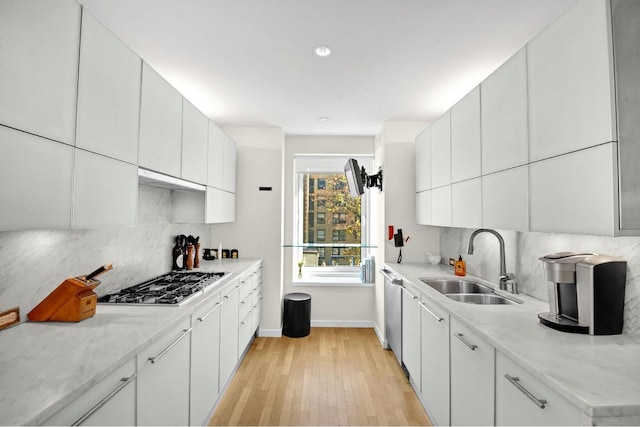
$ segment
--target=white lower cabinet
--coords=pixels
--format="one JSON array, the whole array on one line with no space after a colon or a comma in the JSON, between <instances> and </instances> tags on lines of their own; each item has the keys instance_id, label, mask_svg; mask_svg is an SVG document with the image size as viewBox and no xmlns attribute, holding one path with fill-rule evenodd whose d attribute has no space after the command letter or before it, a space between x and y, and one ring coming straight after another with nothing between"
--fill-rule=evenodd
<instances>
[{"instance_id":1,"label":"white lower cabinet","mask_svg":"<svg viewBox=\"0 0 640 427\"><path fill-rule=\"evenodd\" d=\"M189 424L190 357L190 338L191 332L190 319L185 319L167 333L159 340L137 354L137 425L169 425L176 426Z\"/></svg>"},{"instance_id":2,"label":"white lower cabinet","mask_svg":"<svg viewBox=\"0 0 640 427\"><path fill-rule=\"evenodd\" d=\"M402 287L402 361L409 373L410 377L418 391L420 391L421 385L421 340L420 331L421 315L420 311L419 298L415 291Z\"/></svg>"},{"instance_id":3,"label":"white lower cabinet","mask_svg":"<svg viewBox=\"0 0 640 427\"><path fill-rule=\"evenodd\" d=\"M238 328L238 356L242 355L251 339L252 332L251 330L252 298L251 294L252 290L252 284L253 272L240 281L241 286L239 290L239 310L238 319L239 323Z\"/></svg>"},{"instance_id":4,"label":"white lower cabinet","mask_svg":"<svg viewBox=\"0 0 640 427\"><path fill-rule=\"evenodd\" d=\"M433 425L450 425L449 377L450 373L449 360L449 315L433 306L423 298L420 304L421 322L421 393L427 404L427 410Z\"/></svg>"},{"instance_id":5,"label":"white lower cabinet","mask_svg":"<svg viewBox=\"0 0 640 427\"><path fill-rule=\"evenodd\" d=\"M135 359L131 359L64 408L44 422L43 425L85 425L89 426L112 425L132 426L136 424L136 368Z\"/></svg>"},{"instance_id":6,"label":"white lower cabinet","mask_svg":"<svg viewBox=\"0 0 640 427\"><path fill-rule=\"evenodd\" d=\"M239 324L238 320L239 314L239 292L240 284L237 280L222 290L221 324L220 339L220 374L219 381L221 390L226 385L235 367L239 357L238 350Z\"/></svg>"},{"instance_id":7,"label":"white lower cabinet","mask_svg":"<svg viewBox=\"0 0 640 427\"><path fill-rule=\"evenodd\" d=\"M190 411L190 425L204 425L218 396L220 388L219 378L220 337L221 309L220 294L210 299L204 307L196 311L192 316L191 357Z\"/></svg>"},{"instance_id":8,"label":"white lower cabinet","mask_svg":"<svg viewBox=\"0 0 640 427\"><path fill-rule=\"evenodd\" d=\"M494 425L494 368L495 349L455 318L452 318L450 328L450 357L451 381L450 385L451 405L451 425Z\"/></svg>"},{"instance_id":9,"label":"white lower cabinet","mask_svg":"<svg viewBox=\"0 0 640 427\"><path fill-rule=\"evenodd\" d=\"M495 417L496 425L581 425L581 411L575 406L547 386L542 383L532 375L498 351L496 357L496 372L495 385L496 399L495 406L496 410Z\"/></svg>"}]
</instances>

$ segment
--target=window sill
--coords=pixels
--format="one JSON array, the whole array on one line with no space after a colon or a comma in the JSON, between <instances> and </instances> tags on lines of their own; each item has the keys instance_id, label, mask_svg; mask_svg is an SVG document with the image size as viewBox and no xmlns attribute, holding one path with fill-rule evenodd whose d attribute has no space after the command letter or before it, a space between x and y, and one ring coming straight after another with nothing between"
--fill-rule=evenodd
<instances>
[{"instance_id":1,"label":"window sill","mask_svg":"<svg viewBox=\"0 0 640 427\"><path fill-rule=\"evenodd\" d=\"M333 286L338 287L374 287L376 283L363 283L358 276L354 278L343 276L341 277L311 277L295 278L292 283L293 286L318 286L329 287Z\"/></svg>"}]
</instances>

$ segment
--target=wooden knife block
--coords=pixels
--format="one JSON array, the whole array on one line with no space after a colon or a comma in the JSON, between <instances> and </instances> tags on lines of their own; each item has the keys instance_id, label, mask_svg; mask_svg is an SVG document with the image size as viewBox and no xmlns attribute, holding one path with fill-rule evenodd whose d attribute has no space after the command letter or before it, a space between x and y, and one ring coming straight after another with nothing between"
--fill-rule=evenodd
<instances>
[{"instance_id":1,"label":"wooden knife block","mask_svg":"<svg viewBox=\"0 0 640 427\"><path fill-rule=\"evenodd\" d=\"M28 319L32 321L48 321L71 322L78 322L93 316L96 312L97 296L92 290L101 283L97 280L86 280L84 276L79 277L68 278L53 291L32 310L27 315Z\"/></svg>"}]
</instances>

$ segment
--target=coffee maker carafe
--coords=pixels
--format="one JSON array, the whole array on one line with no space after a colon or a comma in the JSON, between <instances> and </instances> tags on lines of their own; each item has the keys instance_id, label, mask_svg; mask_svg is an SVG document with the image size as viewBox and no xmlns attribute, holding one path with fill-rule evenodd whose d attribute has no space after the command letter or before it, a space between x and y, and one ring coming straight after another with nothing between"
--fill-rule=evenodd
<instances>
[{"instance_id":1,"label":"coffee maker carafe","mask_svg":"<svg viewBox=\"0 0 640 427\"><path fill-rule=\"evenodd\" d=\"M587 253L559 252L538 258L543 262L546 280L550 282L548 286L550 312L538 314L541 324L561 331L597 335L622 334L626 275L626 261L620 258L601 254Z\"/></svg>"}]
</instances>

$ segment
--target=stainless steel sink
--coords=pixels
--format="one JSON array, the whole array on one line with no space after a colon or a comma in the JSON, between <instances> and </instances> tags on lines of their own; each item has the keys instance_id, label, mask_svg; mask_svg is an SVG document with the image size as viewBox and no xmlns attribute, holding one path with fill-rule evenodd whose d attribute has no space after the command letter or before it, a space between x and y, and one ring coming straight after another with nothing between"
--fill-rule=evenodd
<instances>
[{"instance_id":1,"label":"stainless steel sink","mask_svg":"<svg viewBox=\"0 0 640 427\"><path fill-rule=\"evenodd\" d=\"M495 293L493 288L473 281L461 279L437 279L421 278L422 282L453 300L465 303L485 305L504 304L518 304L518 302L502 296Z\"/></svg>"},{"instance_id":2,"label":"stainless steel sink","mask_svg":"<svg viewBox=\"0 0 640 427\"><path fill-rule=\"evenodd\" d=\"M447 297L456 301L467 303L486 305L503 304L516 304L516 302L496 294L479 294L448 294Z\"/></svg>"},{"instance_id":3,"label":"stainless steel sink","mask_svg":"<svg viewBox=\"0 0 640 427\"><path fill-rule=\"evenodd\" d=\"M419 279L429 286L443 294L490 294L494 292L492 288L489 287L476 282L458 279Z\"/></svg>"}]
</instances>

